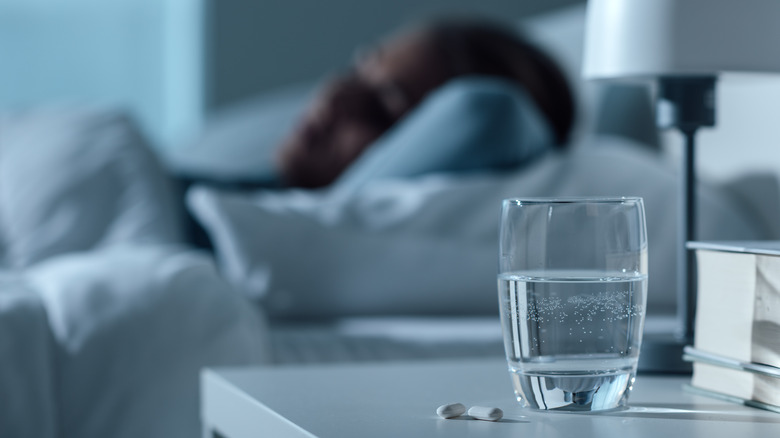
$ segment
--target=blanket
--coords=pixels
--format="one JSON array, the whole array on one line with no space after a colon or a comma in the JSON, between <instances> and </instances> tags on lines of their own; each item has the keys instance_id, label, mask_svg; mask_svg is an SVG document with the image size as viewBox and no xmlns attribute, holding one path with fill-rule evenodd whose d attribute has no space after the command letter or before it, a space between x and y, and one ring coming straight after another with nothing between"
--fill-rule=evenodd
<instances>
[{"instance_id":1,"label":"blanket","mask_svg":"<svg viewBox=\"0 0 780 438\"><path fill-rule=\"evenodd\" d=\"M147 437L198 436L200 429L198 414L198 374L206 366L259 364L266 362L265 318L221 279L210 256L184 247L171 245L119 245L97 250L55 257L21 271L1 273L0 282L0 437Z\"/></svg>"}]
</instances>

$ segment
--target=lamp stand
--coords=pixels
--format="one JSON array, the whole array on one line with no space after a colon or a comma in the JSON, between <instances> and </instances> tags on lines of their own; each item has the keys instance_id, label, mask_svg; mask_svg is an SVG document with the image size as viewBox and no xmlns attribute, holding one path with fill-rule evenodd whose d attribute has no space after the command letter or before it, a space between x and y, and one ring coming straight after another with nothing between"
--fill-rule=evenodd
<instances>
[{"instance_id":1,"label":"lamp stand","mask_svg":"<svg viewBox=\"0 0 780 438\"><path fill-rule=\"evenodd\" d=\"M695 262L695 253L686 247L687 242L696 240L696 203L695 146L695 140L696 128L679 128L684 137L685 143L681 164L682 173L678 196L678 209L681 213L678 217L678 233L677 254L678 270L676 282L677 290L677 313L678 331L676 335L680 341L689 345L693 340L695 313L695 305L697 288Z\"/></svg>"},{"instance_id":2,"label":"lamp stand","mask_svg":"<svg viewBox=\"0 0 780 438\"><path fill-rule=\"evenodd\" d=\"M696 239L696 208L695 137L698 130L703 127L711 127L715 125L715 76L676 76L660 78L658 88L656 122L660 129L676 129L680 131L685 141L681 164L681 176L678 192L677 279L677 331L671 336L646 337L643 341L642 356L648 359L643 363L640 359L639 370L655 372L690 372L691 364L682 360L682 348L693 342L696 293L695 253L686 248L686 243Z\"/></svg>"}]
</instances>

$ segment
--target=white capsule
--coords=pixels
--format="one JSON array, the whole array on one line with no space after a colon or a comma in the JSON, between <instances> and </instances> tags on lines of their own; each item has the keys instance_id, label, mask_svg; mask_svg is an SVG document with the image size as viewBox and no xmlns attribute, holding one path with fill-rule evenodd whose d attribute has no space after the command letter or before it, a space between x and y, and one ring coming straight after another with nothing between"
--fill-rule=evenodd
<instances>
[{"instance_id":1,"label":"white capsule","mask_svg":"<svg viewBox=\"0 0 780 438\"><path fill-rule=\"evenodd\" d=\"M503 412L501 409L493 407L475 406L468 409L468 415L472 417L480 420L491 421L497 421L503 417Z\"/></svg>"},{"instance_id":2,"label":"white capsule","mask_svg":"<svg viewBox=\"0 0 780 438\"><path fill-rule=\"evenodd\" d=\"M458 417L466 412L466 408L463 404L459 403L453 403L440 406L437 410L437 414L441 417L446 419Z\"/></svg>"}]
</instances>

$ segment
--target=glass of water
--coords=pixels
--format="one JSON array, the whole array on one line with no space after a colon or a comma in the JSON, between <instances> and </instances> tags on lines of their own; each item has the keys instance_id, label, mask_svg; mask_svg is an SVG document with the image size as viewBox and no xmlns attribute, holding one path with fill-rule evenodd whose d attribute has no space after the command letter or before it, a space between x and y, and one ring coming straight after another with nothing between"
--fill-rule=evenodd
<instances>
[{"instance_id":1,"label":"glass of water","mask_svg":"<svg viewBox=\"0 0 780 438\"><path fill-rule=\"evenodd\" d=\"M505 349L511 378L518 401L525 406L538 409L588 411L612 409L624 406L634 381L642 337L646 303L647 279L647 242L643 200L636 197L613 198L509 199L503 201L500 228L500 265L498 279L499 302Z\"/></svg>"}]
</instances>

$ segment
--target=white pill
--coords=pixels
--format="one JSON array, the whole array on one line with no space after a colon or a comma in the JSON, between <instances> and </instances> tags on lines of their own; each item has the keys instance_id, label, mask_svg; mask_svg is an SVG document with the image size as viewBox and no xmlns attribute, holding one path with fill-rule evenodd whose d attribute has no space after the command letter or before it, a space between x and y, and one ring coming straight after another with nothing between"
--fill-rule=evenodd
<instances>
[{"instance_id":1,"label":"white pill","mask_svg":"<svg viewBox=\"0 0 780 438\"><path fill-rule=\"evenodd\" d=\"M463 404L459 403L453 403L440 406L437 410L437 414L441 417L446 419L458 417L466 412L466 408Z\"/></svg>"},{"instance_id":2,"label":"white pill","mask_svg":"<svg viewBox=\"0 0 780 438\"><path fill-rule=\"evenodd\" d=\"M468 415L472 417L480 420L491 421L497 421L503 417L503 412L501 409L493 407L475 406L468 409Z\"/></svg>"}]
</instances>

